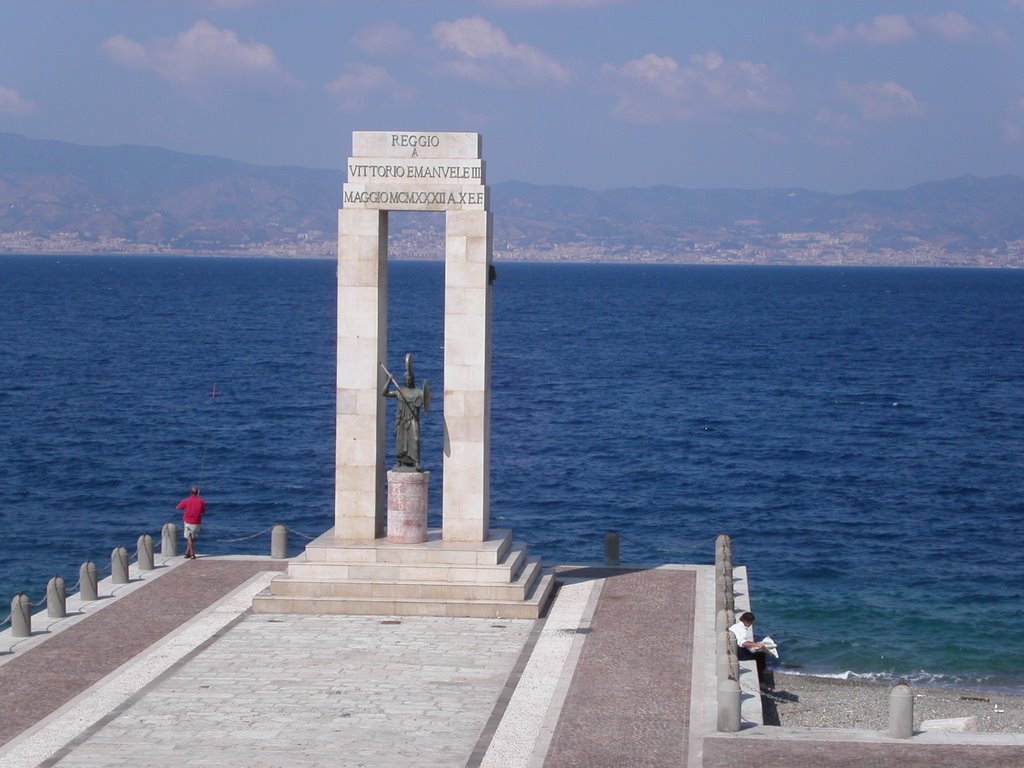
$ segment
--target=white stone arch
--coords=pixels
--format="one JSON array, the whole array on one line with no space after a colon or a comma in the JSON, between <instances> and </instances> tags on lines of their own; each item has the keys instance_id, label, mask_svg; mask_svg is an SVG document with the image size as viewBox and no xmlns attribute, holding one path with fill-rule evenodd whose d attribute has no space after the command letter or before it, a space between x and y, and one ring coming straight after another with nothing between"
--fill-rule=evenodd
<instances>
[{"instance_id":1,"label":"white stone arch","mask_svg":"<svg viewBox=\"0 0 1024 768\"><path fill-rule=\"evenodd\" d=\"M386 512L386 407L382 394L386 377L379 363L387 361L388 251L388 211L445 211L444 422L442 509L442 539L455 542L481 542L487 540L489 528L491 324L492 223L479 133L355 132L339 218L335 510L335 537L366 541L382 537Z\"/></svg>"}]
</instances>

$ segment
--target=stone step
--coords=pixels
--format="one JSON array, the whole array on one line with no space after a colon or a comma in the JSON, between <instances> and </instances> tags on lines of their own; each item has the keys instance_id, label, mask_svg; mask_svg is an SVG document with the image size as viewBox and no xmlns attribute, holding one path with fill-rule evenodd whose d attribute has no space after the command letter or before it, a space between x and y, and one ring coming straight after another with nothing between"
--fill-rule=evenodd
<instances>
[{"instance_id":1,"label":"stone step","mask_svg":"<svg viewBox=\"0 0 1024 768\"><path fill-rule=\"evenodd\" d=\"M361 598L365 597L399 599L409 598L450 599L525 600L541 573L540 557L529 558L514 581L503 583L420 581L386 581L350 579L342 580L309 580L292 576L283 576L275 578L270 587L271 594L277 596L292 596Z\"/></svg>"},{"instance_id":2,"label":"stone step","mask_svg":"<svg viewBox=\"0 0 1024 768\"><path fill-rule=\"evenodd\" d=\"M318 597L271 595L269 588L253 599L253 612L263 614L285 613L347 615L414 616L433 616L508 619L535 619L540 617L546 607L554 586L554 574L549 572L541 575L536 581L533 589L524 600L457 599L346 597Z\"/></svg>"},{"instance_id":3,"label":"stone step","mask_svg":"<svg viewBox=\"0 0 1024 768\"><path fill-rule=\"evenodd\" d=\"M308 549L306 559L289 562L288 577L308 581L338 581L342 580L361 581L410 582L460 582L490 584L507 584L513 581L526 561L527 549L525 544L517 542L506 550L504 560L494 565L452 563L446 564L425 562L416 557L412 561L374 562L310 561Z\"/></svg>"},{"instance_id":4,"label":"stone step","mask_svg":"<svg viewBox=\"0 0 1024 768\"><path fill-rule=\"evenodd\" d=\"M334 529L329 530L308 544L305 549L306 562L377 563L389 563L394 562L455 565L496 565L502 562L513 542L511 531L506 529L491 529L487 541L479 542L447 542L442 540L442 529L429 529L427 542L414 544L395 544L387 542L386 538L364 541L334 537Z\"/></svg>"}]
</instances>

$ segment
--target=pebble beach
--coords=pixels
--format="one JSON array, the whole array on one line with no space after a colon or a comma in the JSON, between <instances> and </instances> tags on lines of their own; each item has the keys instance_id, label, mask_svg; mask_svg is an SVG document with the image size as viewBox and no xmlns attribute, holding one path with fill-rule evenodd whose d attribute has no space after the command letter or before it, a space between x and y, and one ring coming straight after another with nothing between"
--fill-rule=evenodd
<instances>
[{"instance_id":1,"label":"pebble beach","mask_svg":"<svg viewBox=\"0 0 1024 768\"><path fill-rule=\"evenodd\" d=\"M789 674L775 672L775 691L762 697L766 724L786 726L880 730L887 730L889 684ZM914 687L914 730L920 730L923 721L956 718L974 717L976 731L995 733L1024 733L1024 696L987 691Z\"/></svg>"}]
</instances>

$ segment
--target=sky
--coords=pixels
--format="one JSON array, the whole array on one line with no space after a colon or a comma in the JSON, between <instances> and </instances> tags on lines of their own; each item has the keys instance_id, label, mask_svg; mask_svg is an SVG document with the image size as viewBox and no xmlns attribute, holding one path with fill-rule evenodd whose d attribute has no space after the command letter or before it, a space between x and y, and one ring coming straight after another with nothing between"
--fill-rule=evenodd
<instances>
[{"instance_id":1,"label":"sky","mask_svg":"<svg viewBox=\"0 0 1024 768\"><path fill-rule=\"evenodd\" d=\"M354 130L471 131L482 133L488 183L513 180L599 189L669 185L687 188L801 188L834 193L889 189L966 175L1024 174L1024 0L970 0L885 2L841 0L646 0L0 0L0 131L90 145L147 145L262 164L344 169Z\"/></svg>"}]
</instances>

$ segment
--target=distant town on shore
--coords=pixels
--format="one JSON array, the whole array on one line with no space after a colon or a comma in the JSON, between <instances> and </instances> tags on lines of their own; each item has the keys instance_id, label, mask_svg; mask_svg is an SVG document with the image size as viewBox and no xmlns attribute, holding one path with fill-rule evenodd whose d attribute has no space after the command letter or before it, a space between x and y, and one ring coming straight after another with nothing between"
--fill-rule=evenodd
<instances>
[{"instance_id":1,"label":"distant town on shore","mask_svg":"<svg viewBox=\"0 0 1024 768\"><path fill-rule=\"evenodd\" d=\"M490 184L491 208L495 215L494 259L501 261L809 265L1024 267L1024 179L1009 175L991 178L963 177L919 184L904 190L868 191L839 195L799 189L691 190L669 186L603 190L509 182ZM255 165L149 147L90 147L0 133L0 254L175 254L334 258L344 171ZM395 259L442 259L444 214L391 213L389 253Z\"/></svg>"}]
</instances>

